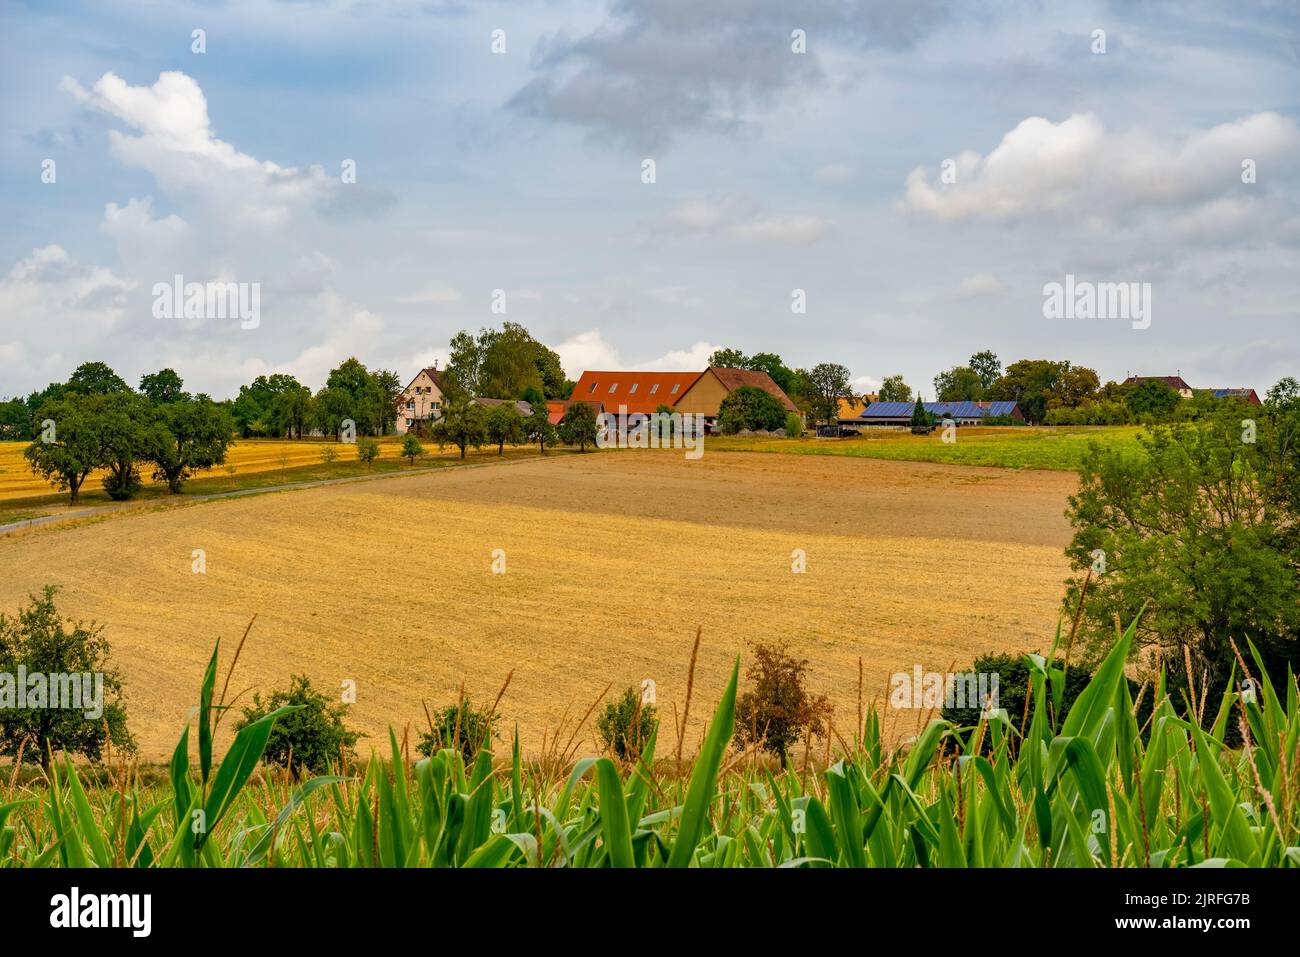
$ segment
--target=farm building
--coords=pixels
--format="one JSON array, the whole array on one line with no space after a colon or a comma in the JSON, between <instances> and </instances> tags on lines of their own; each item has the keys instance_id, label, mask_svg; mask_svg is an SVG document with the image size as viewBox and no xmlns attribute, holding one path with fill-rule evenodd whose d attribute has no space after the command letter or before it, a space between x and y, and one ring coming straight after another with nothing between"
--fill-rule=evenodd
<instances>
[{"instance_id":1,"label":"farm building","mask_svg":"<svg viewBox=\"0 0 1300 957\"><path fill-rule=\"evenodd\" d=\"M603 403L599 400L587 400L575 398L568 400L559 400L553 399L547 401L547 407L548 419L552 425L558 425L572 403L582 401L592 406L597 418L604 410Z\"/></svg>"},{"instance_id":2,"label":"farm building","mask_svg":"<svg viewBox=\"0 0 1300 957\"><path fill-rule=\"evenodd\" d=\"M401 435L420 426L428 418L436 419L440 416L445 388L443 377L436 366L422 369L402 392L398 402L398 414L395 423L397 434Z\"/></svg>"},{"instance_id":3,"label":"farm building","mask_svg":"<svg viewBox=\"0 0 1300 957\"><path fill-rule=\"evenodd\" d=\"M573 399L599 401L607 413L654 413L661 404L678 413L703 415L708 428L715 426L722 401L735 390L744 386L760 388L774 396L788 412L798 413L797 407L766 372L716 367L710 367L702 372L661 372L585 371L572 392Z\"/></svg>"},{"instance_id":4,"label":"farm building","mask_svg":"<svg viewBox=\"0 0 1300 957\"><path fill-rule=\"evenodd\" d=\"M976 402L926 402L922 404L926 411L940 419L951 418L959 425L978 425L990 418L1008 417L1020 422L1024 422L1024 416L1017 403L1010 401ZM864 412L849 424L861 426L906 426L910 424L915 406L915 402L874 402Z\"/></svg>"},{"instance_id":5,"label":"farm building","mask_svg":"<svg viewBox=\"0 0 1300 957\"><path fill-rule=\"evenodd\" d=\"M1170 376L1128 376L1121 385L1135 387L1149 381L1160 382L1176 392L1181 398L1188 399L1193 397L1193 388L1179 375Z\"/></svg>"},{"instance_id":6,"label":"farm building","mask_svg":"<svg viewBox=\"0 0 1300 957\"><path fill-rule=\"evenodd\" d=\"M1260 405L1262 404L1255 390L1250 388L1218 388L1211 390L1215 399L1234 398L1239 399L1250 405Z\"/></svg>"},{"instance_id":7,"label":"farm building","mask_svg":"<svg viewBox=\"0 0 1300 957\"><path fill-rule=\"evenodd\" d=\"M868 393L861 396L853 396L838 399L838 409L837 418L842 423L848 423L858 418L868 406L879 400L877 394Z\"/></svg>"},{"instance_id":8,"label":"farm building","mask_svg":"<svg viewBox=\"0 0 1300 957\"><path fill-rule=\"evenodd\" d=\"M486 398L480 397L473 399L475 403L490 409L509 403L511 400L492 398ZM527 417L532 414L532 406L526 401L522 400L518 400L511 403L522 416Z\"/></svg>"}]
</instances>

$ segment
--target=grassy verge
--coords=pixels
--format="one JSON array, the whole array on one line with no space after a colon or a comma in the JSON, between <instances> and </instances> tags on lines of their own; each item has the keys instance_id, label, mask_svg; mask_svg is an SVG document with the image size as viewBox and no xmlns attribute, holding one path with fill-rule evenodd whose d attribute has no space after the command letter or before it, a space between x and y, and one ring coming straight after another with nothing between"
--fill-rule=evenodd
<instances>
[{"instance_id":1,"label":"grassy verge","mask_svg":"<svg viewBox=\"0 0 1300 957\"><path fill-rule=\"evenodd\" d=\"M869 430L857 438L804 438L795 440L763 437L709 437L705 450L841 456L965 465L1073 471L1078 468L1090 443L1137 452L1141 449L1136 439L1142 428L1135 426L1101 427L966 427L957 428L954 442L944 443L942 428L927 436L915 436L905 431L890 429Z\"/></svg>"}]
</instances>

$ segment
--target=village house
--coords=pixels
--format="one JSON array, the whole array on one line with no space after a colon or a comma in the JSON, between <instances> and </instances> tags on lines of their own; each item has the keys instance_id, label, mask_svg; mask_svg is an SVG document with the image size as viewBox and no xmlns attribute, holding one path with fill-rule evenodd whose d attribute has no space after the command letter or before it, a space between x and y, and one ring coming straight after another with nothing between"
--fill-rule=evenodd
<instances>
[{"instance_id":1,"label":"village house","mask_svg":"<svg viewBox=\"0 0 1300 957\"><path fill-rule=\"evenodd\" d=\"M396 425L396 433L401 435L413 430L418 430L427 419L435 420L440 417L444 397L445 387L443 375L437 368L435 363L434 367L423 368L402 392L398 402Z\"/></svg>"}]
</instances>

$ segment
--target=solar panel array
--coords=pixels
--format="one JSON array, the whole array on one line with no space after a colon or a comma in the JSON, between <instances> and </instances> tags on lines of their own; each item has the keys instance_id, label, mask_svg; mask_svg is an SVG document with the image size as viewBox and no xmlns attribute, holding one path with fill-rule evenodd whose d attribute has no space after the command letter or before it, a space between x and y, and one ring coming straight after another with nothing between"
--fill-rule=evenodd
<instances>
[{"instance_id":1,"label":"solar panel array","mask_svg":"<svg viewBox=\"0 0 1300 957\"><path fill-rule=\"evenodd\" d=\"M1012 415L1017 405L1014 401L997 401L988 403L986 408L975 402L965 401L956 402L927 402L923 404L926 411L934 415L951 417L955 419L967 419ZM859 418L904 418L908 419L912 416L915 402L875 402L870 405L860 414Z\"/></svg>"}]
</instances>

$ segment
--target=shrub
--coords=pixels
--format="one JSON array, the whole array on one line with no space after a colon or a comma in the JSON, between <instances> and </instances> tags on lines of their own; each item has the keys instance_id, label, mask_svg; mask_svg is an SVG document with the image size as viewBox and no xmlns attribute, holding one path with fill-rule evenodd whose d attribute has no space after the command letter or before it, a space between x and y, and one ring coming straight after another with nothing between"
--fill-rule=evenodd
<instances>
[{"instance_id":1,"label":"shrub","mask_svg":"<svg viewBox=\"0 0 1300 957\"><path fill-rule=\"evenodd\" d=\"M803 423L799 416L793 413L789 413L786 418L784 427L787 437L796 438L801 436L803 429Z\"/></svg>"},{"instance_id":2,"label":"shrub","mask_svg":"<svg viewBox=\"0 0 1300 957\"><path fill-rule=\"evenodd\" d=\"M1010 724L1015 730L1010 742L1012 753L1016 752L1021 731L1029 728L1034 712L1031 687L1031 670L1026 654L987 654L975 659L969 672L954 674L956 681L971 673L998 676L997 707L1005 710ZM1054 725L1059 727L1068 714L1076 698L1093 679L1093 670L1072 661L1066 669L1064 659L1058 656L1049 665L1049 673L1058 681L1063 677L1064 681L1059 710L1052 701ZM972 727L978 723L982 707L949 707L946 703L941 710L941 717L959 727ZM1154 695L1150 688L1138 703L1141 682L1128 678L1130 696L1138 705L1136 719L1139 727L1144 727L1153 707ZM983 745L987 751L990 741L987 737ZM1026 711L1027 696L1030 700Z\"/></svg>"},{"instance_id":3,"label":"shrub","mask_svg":"<svg viewBox=\"0 0 1300 957\"><path fill-rule=\"evenodd\" d=\"M641 703L640 695L630 686L619 698L607 704L597 720L597 730L605 747L622 759L634 759L638 757L654 729L657 721L655 706Z\"/></svg>"},{"instance_id":4,"label":"shrub","mask_svg":"<svg viewBox=\"0 0 1300 957\"><path fill-rule=\"evenodd\" d=\"M784 426L786 418L786 410L779 400L765 390L751 386L742 386L731 393L721 403L718 420L721 430L726 434L735 434L743 429L772 431Z\"/></svg>"},{"instance_id":5,"label":"shrub","mask_svg":"<svg viewBox=\"0 0 1300 957\"><path fill-rule=\"evenodd\" d=\"M272 728L263 757L266 762L288 768L297 777L304 772L323 772L332 765L337 767L346 755L348 760L355 760L354 747L361 734L347 729L343 720L347 709L342 703L332 704L329 698L314 689L306 675L293 675L289 690L276 690L264 703L258 693L254 694L252 705L243 709L243 717L236 726L236 730L251 724L283 706L297 706L299 710L280 716Z\"/></svg>"},{"instance_id":6,"label":"shrub","mask_svg":"<svg viewBox=\"0 0 1300 957\"><path fill-rule=\"evenodd\" d=\"M410 464L413 466L417 458L425 454L425 450L416 436L409 434L404 439L401 451L401 455L409 460Z\"/></svg>"},{"instance_id":7,"label":"shrub","mask_svg":"<svg viewBox=\"0 0 1300 957\"><path fill-rule=\"evenodd\" d=\"M356 442L356 454L359 461L363 463L369 468L373 468L373 463L378 456L380 451L379 444L374 438L368 437L359 437Z\"/></svg>"},{"instance_id":8,"label":"shrub","mask_svg":"<svg viewBox=\"0 0 1300 957\"><path fill-rule=\"evenodd\" d=\"M105 491L112 500L119 501L130 499L142 488L142 482L138 469L132 466L121 468L116 468L109 472L102 480L102 484Z\"/></svg>"},{"instance_id":9,"label":"shrub","mask_svg":"<svg viewBox=\"0 0 1300 957\"><path fill-rule=\"evenodd\" d=\"M752 644L754 660L746 669L746 678L754 685L737 700L735 716L735 738L741 748L756 743L764 750L785 761L790 745L806 734L822 737L829 733L826 724L832 709L825 695L814 697L805 689L807 661L790 655L784 642L770 644L758 642Z\"/></svg>"},{"instance_id":10,"label":"shrub","mask_svg":"<svg viewBox=\"0 0 1300 957\"><path fill-rule=\"evenodd\" d=\"M127 753L135 752L135 743L127 728L120 676L107 665L110 647L100 627L61 619L54 604L57 588L46 585L40 597L29 596L31 604L12 619L0 613L0 717L0 753L15 757L21 750L23 761L38 761L47 766L51 751L61 750L98 760L107 744ZM54 694L64 686L63 676L83 676L74 687L81 697L64 703L78 706L60 708ZM37 707L18 707L16 677L22 667L28 679L23 702ZM35 700L32 679L37 674L46 678L41 701Z\"/></svg>"},{"instance_id":11,"label":"shrub","mask_svg":"<svg viewBox=\"0 0 1300 957\"><path fill-rule=\"evenodd\" d=\"M337 459L337 451L333 444L325 444L320 451L320 457L323 464L328 465L332 464Z\"/></svg>"},{"instance_id":12,"label":"shrub","mask_svg":"<svg viewBox=\"0 0 1300 957\"><path fill-rule=\"evenodd\" d=\"M421 755L430 756L440 749L458 749L466 763L472 763L481 747L490 749L498 714L485 707L476 710L468 699L463 699L459 706L449 705L433 713L431 717L432 730L420 734L417 750Z\"/></svg>"}]
</instances>

